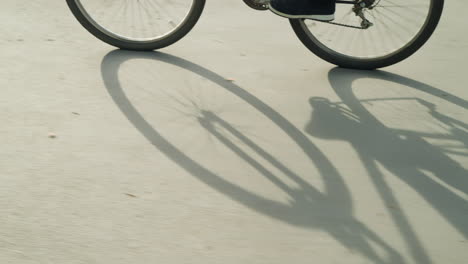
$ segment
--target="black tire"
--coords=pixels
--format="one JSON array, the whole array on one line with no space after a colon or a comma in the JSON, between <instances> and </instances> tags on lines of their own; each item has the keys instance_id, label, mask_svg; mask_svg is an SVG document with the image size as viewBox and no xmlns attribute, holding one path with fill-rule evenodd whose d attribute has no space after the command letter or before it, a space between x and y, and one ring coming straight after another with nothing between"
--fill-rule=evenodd
<instances>
[{"instance_id":1,"label":"black tire","mask_svg":"<svg viewBox=\"0 0 468 264\"><path fill-rule=\"evenodd\" d=\"M432 0L426 20L424 24L416 36L403 47L391 53L384 56L373 58L361 58L349 56L335 51L320 42L308 29L303 20L299 19L291 19L290 22L294 31L303 44L316 55L324 60L341 67L346 68L365 70L371 70L389 66L397 63L407 58L413 54L424 45L433 33L437 26L443 10L444 4L444 0Z\"/></svg>"},{"instance_id":2,"label":"black tire","mask_svg":"<svg viewBox=\"0 0 468 264\"><path fill-rule=\"evenodd\" d=\"M198 21L203 11L206 0L195 0L191 9L183 23L179 25L177 29L169 34L157 39L146 41L142 41L119 38L105 32L91 22L80 8L76 0L66 0L69 7L73 14L83 27L93 35L104 42L121 49L137 51L149 51L163 48L173 44L181 39L189 33Z\"/></svg>"}]
</instances>

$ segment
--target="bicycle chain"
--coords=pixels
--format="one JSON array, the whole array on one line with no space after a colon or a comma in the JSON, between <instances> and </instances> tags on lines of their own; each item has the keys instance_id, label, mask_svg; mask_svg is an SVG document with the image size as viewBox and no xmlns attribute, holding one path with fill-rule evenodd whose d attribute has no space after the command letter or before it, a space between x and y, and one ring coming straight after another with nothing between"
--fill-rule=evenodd
<instances>
[{"instance_id":1,"label":"bicycle chain","mask_svg":"<svg viewBox=\"0 0 468 264\"><path fill-rule=\"evenodd\" d=\"M357 26L356 26L339 23L335 22L328 21L330 22L320 21L322 22L335 25L346 27L350 28L361 29L361 30L365 28Z\"/></svg>"},{"instance_id":2,"label":"bicycle chain","mask_svg":"<svg viewBox=\"0 0 468 264\"><path fill-rule=\"evenodd\" d=\"M313 19L308 19L310 20L319 22L324 23L336 25L350 28L361 29L361 30L365 28L357 26L350 25L334 22L329 21L325 21Z\"/></svg>"}]
</instances>

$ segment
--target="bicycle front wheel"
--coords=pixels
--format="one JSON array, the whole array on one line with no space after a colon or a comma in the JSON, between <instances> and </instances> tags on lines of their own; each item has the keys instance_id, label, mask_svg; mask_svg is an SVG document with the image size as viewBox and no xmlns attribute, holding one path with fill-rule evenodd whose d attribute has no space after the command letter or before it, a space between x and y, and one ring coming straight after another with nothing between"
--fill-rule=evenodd
<instances>
[{"instance_id":1,"label":"bicycle front wheel","mask_svg":"<svg viewBox=\"0 0 468 264\"><path fill-rule=\"evenodd\" d=\"M67 0L67 3L77 20L94 36L107 43L122 49L135 50L153 50L162 48L170 45L176 42L182 38L191 30L198 20L203 10L205 4L205 0Z\"/></svg>"},{"instance_id":2,"label":"bicycle front wheel","mask_svg":"<svg viewBox=\"0 0 468 264\"><path fill-rule=\"evenodd\" d=\"M362 1L350 0L349 2L341 1L337 3L334 24L309 20L289 20L296 34L305 46L315 54L328 62L345 68L364 69L374 69L389 66L404 60L416 52L427 41L434 31L440 19L443 10L444 0L366 0ZM373 24L366 29L362 17L358 16L360 10L363 17Z\"/></svg>"}]
</instances>

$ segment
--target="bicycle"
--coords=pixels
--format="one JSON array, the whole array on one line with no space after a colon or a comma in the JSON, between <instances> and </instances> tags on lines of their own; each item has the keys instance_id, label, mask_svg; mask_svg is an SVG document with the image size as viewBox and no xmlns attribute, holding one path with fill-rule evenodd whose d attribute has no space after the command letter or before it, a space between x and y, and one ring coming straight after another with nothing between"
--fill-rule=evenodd
<instances>
[{"instance_id":1,"label":"bicycle","mask_svg":"<svg viewBox=\"0 0 468 264\"><path fill-rule=\"evenodd\" d=\"M443 10L444 0L336 0L335 20L327 22L299 19L290 19L290 23L296 35L308 49L319 57L331 63L345 68L362 69L367 70L385 67L395 64L409 57L422 47L433 33L437 26ZM146 51L164 48L177 42L190 32L201 16L206 0L67 0L67 4L81 25L97 38L109 44L122 49L140 51ZM242 0L250 7L257 10L268 10L268 0Z\"/></svg>"}]
</instances>

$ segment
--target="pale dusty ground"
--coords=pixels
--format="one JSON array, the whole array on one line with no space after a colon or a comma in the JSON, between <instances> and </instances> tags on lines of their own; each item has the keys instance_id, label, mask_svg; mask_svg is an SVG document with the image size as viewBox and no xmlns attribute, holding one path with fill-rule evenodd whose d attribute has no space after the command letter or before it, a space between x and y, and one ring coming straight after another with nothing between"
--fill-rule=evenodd
<instances>
[{"instance_id":1,"label":"pale dusty ground","mask_svg":"<svg viewBox=\"0 0 468 264\"><path fill-rule=\"evenodd\" d=\"M0 51L0 121L0 263L126 263L393 263L466 263L468 256L468 94L465 62L468 57L466 26L467 3L460 0L448 1L440 27L425 48L409 60L379 72L358 72L336 69L312 55L297 41L285 20L249 10L239 1L209 1L204 16L193 32L183 41L159 54L145 55L116 51L86 33L69 13L64 1L43 0L29 1L2 0ZM47 133L55 133L58 138L50 139Z\"/></svg>"}]
</instances>

